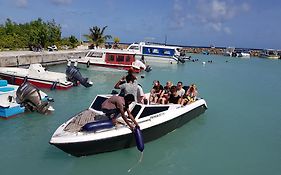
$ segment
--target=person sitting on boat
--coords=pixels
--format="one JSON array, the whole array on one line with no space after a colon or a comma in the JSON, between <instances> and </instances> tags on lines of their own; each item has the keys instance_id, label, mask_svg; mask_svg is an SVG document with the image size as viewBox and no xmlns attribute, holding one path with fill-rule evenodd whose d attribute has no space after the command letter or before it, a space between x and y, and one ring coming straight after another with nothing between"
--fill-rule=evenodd
<instances>
[{"instance_id":1,"label":"person sitting on boat","mask_svg":"<svg viewBox=\"0 0 281 175\"><path fill-rule=\"evenodd\" d=\"M181 97L177 94L177 86L172 86L170 91L171 91L170 95L168 99L168 103L179 104L180 102Z\"/></svg>"},{"instance_id":2,"label":"person sitting on boat","mask_svg":"<svg viewBox=\"0 0 281 175\"><path fill-rule=\"evenodd\" d=\"M129 105L133 102L135 101L134 96L135 95L129 94L128 94L123 97L119 96L112 96L103 102L101 106L102 111L109 117L112 119L113 124L116 124L116 120L120 115L118 114L121 114L121 116L126 123L130 128L132 131L134 128L134 127L130 121L127 118L125 114L125 110L127 112L128 116L133 122L135 126L135 127L139 127L137 123L132 115L129 110Z\"/></svg>"},{"instance_id":3,"label":"person sitting on boat","mask_svg":"<svg viewBox=\"0 0 281 175\"><path fill-rule=\"evenodd\" d=\"M150 99L149 97L150 102L157 103L158 100L163 90L163 87L158 80L154 80L153 85L154 83L154 85L150 92Z\"/></svg>"},{"instance_id":4,"label":"person sitting on boat","mask_svg":"<svg viewBox=\"0 0 281 175\"><path fill-rule=\"evenodd\" d=\"M189 88L184 95L181 100L181 105L183 106L187 104L189 104L195 101L198 93L197 89L195 84L192 84Z\"/></svg>"},{"instance_id":5,"label":"person sitting on boat","mask_svg":"<svg viewBox=\"0 0 281 175\"><path fill-rule=\"evenodd\" d=\"M163 90L160 96L159 101L160 104L167 104L169 96L171 92L170 93L171 88L173 85L171 81L167 81L166 85Z\"/></svg>"},{"instance_id":6,"label":"person sitting on boat","mask_svg":"<svg viewBox=\"0 0 281 175\"><path fill-rule=\"evenodd\" d=\"M145 96L142 86L139 84L138 83L137 96L137 101L138 103L147 104L148 102L148 101Z\"/></svg>"},{"instance_id":7,"label":"person sitting on boat","mask_svg":"<svg viewBox=\"0 0 281 175\"><path fill-rule=\"evenodd\" d=\"M129 74L125 77L121 77L123 78L121 79L116 83L114 87L115 89L119 89L124 92L124 95L131 94L135 95L134 96L135 101L137 101L137 97L138 85L136 80L135 82L136 77L133 75ZM126 79L126 81L124 84L124 80Z\"/></svg>"},{"instance_id":8,"label":"person sitting on boat","mask_svg":"<svg viewBox=\"0 0 281 175\"><path fill-rule=\"evenodd\" d=\"M177 95L181 97L185 94L185 90L183 88L183 84L180 80L177 84Z\"/></svg>"}]
</instances>

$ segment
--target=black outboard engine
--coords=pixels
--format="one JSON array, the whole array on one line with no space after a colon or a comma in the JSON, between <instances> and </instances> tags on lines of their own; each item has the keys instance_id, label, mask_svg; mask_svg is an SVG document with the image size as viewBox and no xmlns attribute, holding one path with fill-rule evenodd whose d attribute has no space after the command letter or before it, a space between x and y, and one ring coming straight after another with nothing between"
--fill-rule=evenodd
<instances>
[{"instance_id":1,"label":"black outboard engine","mask_svg":"<svg viewBox=\"0 0 281 175\"><path fill-rule=\"evenodd\" d=\"M153 68L149 65L146 65L145 71L148 72L150 72L152 69Z\"/></svg>"},{"instance_id":2,"label":"black outboard engine","mask_svg":"<svg viewBox=\"0 0 281 175\"><path fill-rule=\"evenodd\" d=\"M71 62L69 61L67 65L66 71L66 75L69 82L70 81L74 83L74 86L77 86L79 81L83 86L88 87L92 86L94 84L87 78L83 78L80 72L76 66L77 66L77 62L74 63L74 66L71 66Z\"/></svg>"},{"instance_id":3,"label":"black outboard engine","mask_svg":"<svg viewBox=\"0 0 281 175\"><path fill-rule=\"evenodd\" d=\"M183 58L179 57L178 58L177 56L178 62L183 63L185 63L185 60Z\"/></svg>"},{"instance_id":4,"label":"black outboard engine","mask_svg":"<svg viewBox=\"0 0 281 175\"><path fill-rule=\"evenodd\" d=\"M27 81L25 82L19 86L16 92L16 102L22 105L28 110L34 112L32 111L36 111L43 114L47 113L50 106L49 102L47 101L42 101L41 95L40 94L40 90L28 82Z\"/></svg>"}]
</instances>

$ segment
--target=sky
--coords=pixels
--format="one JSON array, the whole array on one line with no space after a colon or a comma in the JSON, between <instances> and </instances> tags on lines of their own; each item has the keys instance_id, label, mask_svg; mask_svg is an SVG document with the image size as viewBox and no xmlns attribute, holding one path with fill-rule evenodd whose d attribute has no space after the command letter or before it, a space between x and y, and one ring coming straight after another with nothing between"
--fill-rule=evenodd
<instances>
[{"instance_id":1,"label":"sky","mask_svg":"<svg viewBox=\"0 0 281 175\"><path fill-rule=\"evenodd\" d=\"M96 26L101 27L108 26L105 31L105 34L120 38L120 42L127 43L146 41L164 43L166 38L167 43L171 44L187 46L208 46L212 45L220 47L259 48L266 48L281 49L281 24L279 20L281 19L281 1L277 0L269 0L265 1L259 0L0 0L0 24L4 24L7 18L17 23L24 23L41 18L45 21L50 21L54 19L56 23L60 25L62 29L62 36L66 37L73 35L80 39L85 40L83 34L89 34L89 28Z\"/></svg>"}]
</instances>

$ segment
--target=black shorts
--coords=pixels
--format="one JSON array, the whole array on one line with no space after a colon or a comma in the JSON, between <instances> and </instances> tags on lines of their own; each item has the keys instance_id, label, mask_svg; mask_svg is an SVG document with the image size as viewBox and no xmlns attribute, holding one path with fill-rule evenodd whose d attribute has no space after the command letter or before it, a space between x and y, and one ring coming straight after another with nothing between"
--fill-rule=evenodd
<instances>
[{"instance_id":1,"label":"black shorts","mask_svg":"<svg viewBox=\"0 0 281 175\"><path fill-rule=\"evenodd\" d=\"M106 114L105 115L112 119L113 118L115 118L116 119L120 113L120 110L118 109L102 109L102 112Z\"/></svg>"}]
</instances>

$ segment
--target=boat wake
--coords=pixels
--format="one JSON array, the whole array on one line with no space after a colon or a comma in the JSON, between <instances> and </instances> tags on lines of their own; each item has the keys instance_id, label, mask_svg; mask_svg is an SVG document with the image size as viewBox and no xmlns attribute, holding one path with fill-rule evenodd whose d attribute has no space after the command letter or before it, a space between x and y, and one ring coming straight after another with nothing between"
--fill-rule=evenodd
<instances>
[{"instance_id":1,"label":"boat wake","mask_svg":"<svg viewBox=\"0 0 281 175\"><path fill-rule=\"evenodd\" d=\"M133 169L141 163L143 158L143 153L142 151L139 159L137 163L133 165L129 170L128 168L128 172L129 174L132 170Z\"/></svg>"}]
</instances>

